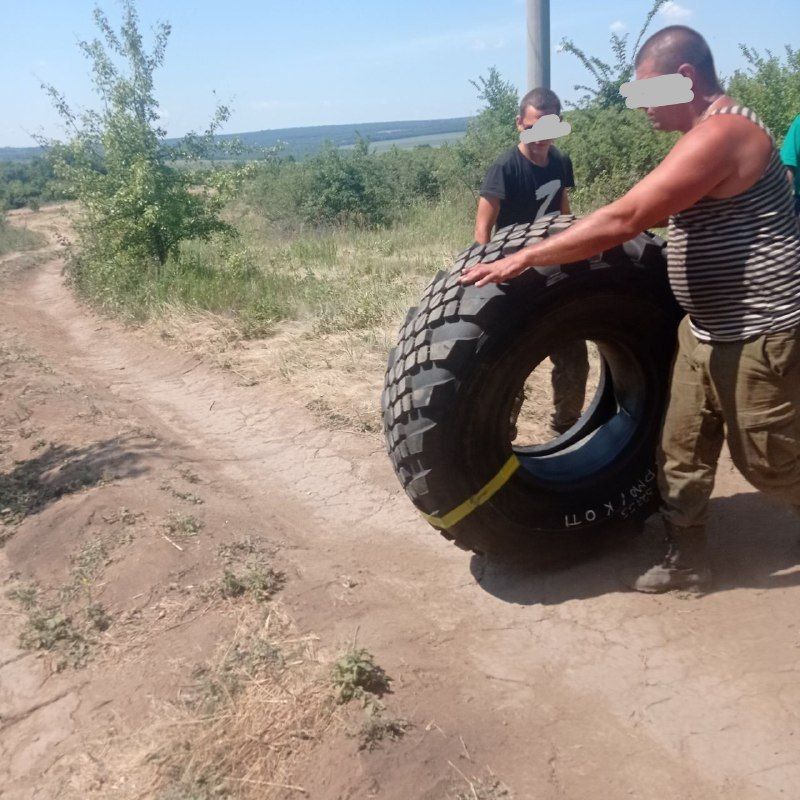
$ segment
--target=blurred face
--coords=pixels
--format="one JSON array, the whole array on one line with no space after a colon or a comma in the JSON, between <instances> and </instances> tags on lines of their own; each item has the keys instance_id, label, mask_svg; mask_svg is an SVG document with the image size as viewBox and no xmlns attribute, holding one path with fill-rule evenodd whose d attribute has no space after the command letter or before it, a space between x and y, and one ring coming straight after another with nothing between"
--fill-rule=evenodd
<instances>
[{"instance_id":1,"label":"blurred face","mask_svg":"<svg viewBox=\"0 0 800 800\"><path fill-rule=\"evenodd\" d=\"M548 114L554 114L553 110L544 109L544 110L528 106L523 116L517 116L516 121L517 128L520 132L524 130L532 128L537 121ZM528 143L524 145L528 150L528 152L536 156L542 157L546 155L553 140L551 139L532 143Z\"/></svg>"},{"instance_id":2,"label":"blurred face","mask_svg":"<svg viewBox=\"0 0 800 800\"><path fill-rule=\"evenodd\" d=\"M685 132L691 129L692 123L691 109L688 103L680 103L682 104L651 107L644 109L651 124L655 130L664 131L680 131ZM635 80L640 80L657 77L665 74L656 69L654 63L650 60L645 60L636 70ZM695 69L690 65L682 65L677 72L695 81Z\"/></svg>"}]
</instances>

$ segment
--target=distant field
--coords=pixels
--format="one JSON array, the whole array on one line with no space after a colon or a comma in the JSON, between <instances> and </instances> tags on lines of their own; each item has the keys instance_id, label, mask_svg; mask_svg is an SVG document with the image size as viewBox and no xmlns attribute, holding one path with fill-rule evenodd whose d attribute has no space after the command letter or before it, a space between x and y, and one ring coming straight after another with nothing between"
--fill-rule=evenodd
<instances>
[{"instance_id":1,"label":"distant field","mask_svg":"<svg viewBox=\"0 0 800 800\"><path fill-rule=\"evenodd\" d=\"M371 149L375 151L380 152L387 150L394 146L405 149L412 148L418 146L427 145L435 147L445 143L457 141L464 136L465 131L456 131L448 133L432 134L371 142ZM344 145L341 149L352 149L355 145Z\"/></svg>"},{"instance_id":2,"label":"distant field","mask_svg":"<svg viewBox=\"0 0 800 800\"><path fill-rule=\"evenodd\" d=\"M460 138L466 130L470 117L440 119L393 121L262 130L220 136L222 140L233 138L239 139L245 146L255 148L268 148L282 143L281 156L302 159L317 152L326 141L338 147L352 147L359 135L368 139L376 150L385 150L394 145L405 148L426 144L434 146ZM11 148L0 146L0 161L30 161L34 156L43 154L43 149L36 147ZM175 143L174 138L167 143Z\"/></svg>"}]
</instances>

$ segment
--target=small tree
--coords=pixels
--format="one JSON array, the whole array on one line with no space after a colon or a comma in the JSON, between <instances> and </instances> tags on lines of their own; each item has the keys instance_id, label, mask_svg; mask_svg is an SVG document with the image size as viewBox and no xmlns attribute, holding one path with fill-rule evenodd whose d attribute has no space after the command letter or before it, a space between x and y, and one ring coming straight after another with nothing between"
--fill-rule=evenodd
<instances>
[{"instance_id":1,"label":"small tree","mask_svg":"<svg viewBox=\"0 0 800 800\"><path fill-rule=\"evenodd\" d=\"M800 51L786 44L784 60L767 50L765 55L745 45L739 46L748 64L746 70L737 70L729 81L727 92L745 105L756 111L778 140L782 141L792 121L800 112Z\"/></svg>"},{"instance_id":2,"label":"small tree","mask_svg":"<svg viewBox=\"0 0 800 800\"><path fill-rule=\"evenodd\" d=\"M465 137L452 148L453 159L452 168L456 178L474 192L479 186L489 165L506 149L516 144L519 136L515 124L519 103L519 94L513 84L502 79L497 67L490 67L487 77L469 81L477 90L478 99L485 104L479 113L469 124Z\"/></svg>"},{"instance_id":3,"label":"small tree","mask_svg":"<svg viewBox=\"0 0 800 800\"><path fill-rule=\"evenodd\" d=\"M610 38L613 61L609 63L595 56L590 56L570 39L564 38L560 44L561 50L571 54L578 58L594 79L595 87L581 84L574 86L574 90L585 92L577 105L584 108L625 108L625 100L620 94L620 86L631 80L634 74L634 63L636 54L644 36L657 13L669 0L654 0L642 26L632 47L629 47L628 34L621 35L613 31Z\"/></svg>"},{"instance_id":4,"label":"small tree","mask_svg":"<svg viewBox=\"0 0 800 800\"><path fill-rule=\"evenodd\" d=\"M225 193L196 187L192 173L173 164L177 158L195 160L211 156L218 147L213 136L230 115L227 107L219 105L205 134L191 134L176 146L167 146L165 130L159 125L159 106L154 94L154 73L162 65L170 30L169 23L157 24L151 51L145 49L133 0L122 0L122 24L118 33L100 8L94 8L94 18L102 38L78 43L91 65L93 86L101 102L100 111L75 112L53 85L43 85L71 135L67 142L44 140L40 142L51 148L56 170L71 194L79 200L81 213L76 223L79 251L72 266L79 271L101 263L104 270L114 267L138 270L164 265L185 239L208 239L213 233L232 233L232 229L218 217Z\"/></svg>"}]
</instances>

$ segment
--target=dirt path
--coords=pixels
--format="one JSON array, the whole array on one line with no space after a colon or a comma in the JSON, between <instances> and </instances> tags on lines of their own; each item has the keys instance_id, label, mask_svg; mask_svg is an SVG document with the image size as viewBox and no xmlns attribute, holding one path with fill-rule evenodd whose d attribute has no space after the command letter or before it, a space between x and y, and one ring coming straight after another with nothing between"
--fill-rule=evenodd
<instances>
[{"instance_id":1,"label":"dirt path","mask_svg":"<svg viewBox=\"0 0 800 800\"><path fill-rule=\"evenodd\" d=\"M420 520L400 490L378 437L322 430L285 385L244 387L197 359L86 311L65 288L57 256L29 268L6 261L0 305L0 335L6 348L2 402L3 439L15 460L29 464L43 451L42 482L58 482L56 457L82 475L80 486L50 493L16 529L0 554L2 577L14 572L52 584L68 579L71 562L64 556L95 536L125 529L119 509L133 513L133 537L119 546L97 595L130 635L118 635L95 665L54 673L48 661L16 647L22 616L7 598L0 611L0 797L55 797L74 780L76 753L88 764L103 760L90 743L102 730L123 737L143 723L155 699L169 699L181 685L187 664L207 653L229 624L220 612L186 611L184 586L195 586L214 572L216 548L247 530L266 537L289 576L281 599L301 630L318 634L320 652L333 654L355 634L395 680L391 708L414 724L404 739L367 754L345 740L320 751L297 779L313 798L445 798L470 789L467 779L496 774L517 799L795 798L800 781L800 629L798 620L800 545L796 520L751 491L724 461L718 483L712 527L719 588L703 598L645 597L621 591L617 576L631 552L613 552L551 572L486 562L450 547ZM187 507L163 485L188 493L187 475L197 475L203 503L190 508L203 528L182 550L163 537L162 520ZM654 533L636 545L640 552L657 545Z\"/></svg>"}]
</instances>

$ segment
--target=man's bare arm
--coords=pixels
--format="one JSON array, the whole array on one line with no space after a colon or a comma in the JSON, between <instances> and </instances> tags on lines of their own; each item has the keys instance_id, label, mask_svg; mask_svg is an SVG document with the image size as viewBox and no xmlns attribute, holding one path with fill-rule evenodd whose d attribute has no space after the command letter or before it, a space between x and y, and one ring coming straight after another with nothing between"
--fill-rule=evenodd
<instances>
[{"instance_id":1,"label":"man's bare arm","mask_svg":"<svg viewBox=\"0 0 800 800\"><path fill-rule=\"evenodd\" d=\"M571 208L569 196L569 189L564 188L562 193L561 204L561 214L571 214Z\"/></svg>"},{"instance_id":2,"label":"man's bare arm","mask_svg":"<svg viewBox=\"0 0 800 800\"><path fill-rule=\"evenodd\" d=\"M510 279L531 265L544 266L580 261L629 240L640 232L689 207L711 192L732 174L735 142L727 125L707 124L685 135L675 146L662 163L621 198L579 221L565 231L490 265L477 265L463 275L461 282L481 285Z\"/></svg>"},{"instance_id":3,"label":"man's bare arm","mask_svg":"<svg viewBox=\"0 0 800 800\"><path fill-rule=\"evenodd\" d=\"M796 172L795 168L791 166L787 166L787 176L790 186L794 189L795 175Z\"/></svg>"},{"instance_id":4,"label":"man's bare arm","mask_svg":"<svg viewBox=\"0 0 800 800\"><path fill-rule=\"evenodd\" d=\"M474 237L476 242L480 244L485 244L489 242L491 238L491 233L499 215L501 203L500 199L495 197L487 197L481 196L479 199L475 227Z\"/></svg>"}]
</instances>

